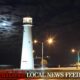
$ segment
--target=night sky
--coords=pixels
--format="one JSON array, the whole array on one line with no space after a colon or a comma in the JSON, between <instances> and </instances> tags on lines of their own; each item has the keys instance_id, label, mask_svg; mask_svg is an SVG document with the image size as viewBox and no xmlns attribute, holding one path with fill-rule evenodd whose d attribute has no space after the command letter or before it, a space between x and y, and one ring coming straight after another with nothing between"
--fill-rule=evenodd
<instances>
[{"instance_id":1,"label":"night sky","mask_svg":"<svg viewBox=\"0 0 80 80\"><path fill-rule=\"evenodd\" d=\"M76 63L77 59L77 54L73 54L71 53L71 49L74 48L77 50L79 50L80 48L80 0L0 0L0 65L4 64L11 65L16 66L14 67L19 67L20 65L21 54L22 44L22 37L23 33L22 18L25 16L29 16L33 17L33 25L32 30L33 40L36 39L37 39L42 42L43 40L45 44L44 47L44 57L46 56L50 56L50 58L48 60L49 66L52 67L58 66L59 64L62 66L68 66L71 64ZM48 46L45 42L45 41L48 37L49 36L55 36L55 39L56 41L54 45ZM33 47L35 51L35 55L40 56L41 56L41 44L37 44L39 45L33 45ZM5 23L7 24L4 24Z\"/></svg>"}]
</instances>

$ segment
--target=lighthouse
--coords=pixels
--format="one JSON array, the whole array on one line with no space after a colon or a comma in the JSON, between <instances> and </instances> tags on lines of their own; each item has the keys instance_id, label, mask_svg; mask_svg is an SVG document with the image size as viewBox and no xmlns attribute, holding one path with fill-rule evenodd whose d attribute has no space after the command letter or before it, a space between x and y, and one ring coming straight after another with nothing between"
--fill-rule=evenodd
<instances>
[{"instance_id":1,"label":"lighthouse","mask_svg":"<svg viewBox=\"0 0 80 80\"><path fill-rule=\"evenodd\" d=\"M32 39L32 30L31 32L32 24L32 18L30 17L24 17L23 20L23 35L22 48L21 61L20 69L25 70L27 70L34 69L34 65L33 52Z\"/></svg>"}]
</instances>

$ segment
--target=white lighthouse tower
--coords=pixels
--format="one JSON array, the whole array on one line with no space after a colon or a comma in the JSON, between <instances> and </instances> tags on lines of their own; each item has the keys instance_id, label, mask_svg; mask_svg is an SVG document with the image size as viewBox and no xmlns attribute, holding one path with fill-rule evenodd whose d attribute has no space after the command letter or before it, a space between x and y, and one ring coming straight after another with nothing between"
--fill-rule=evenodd
<instances>
[{"instance_id":1,"label":"white lighthouse tower","mask_svg":"<svg viewBox=\"0 0 80 80\"><path fill-rule=\"evenodd\" d=\"M32 33L31 29L32 25L32 18L30 17L24 17L23 20L23 25L24 29L23 33L23 37L22 50L21 60L21 64L20 69L27 70L34 69L34 65L33 52L32 39Z\"/></svg>"}]
</instances>

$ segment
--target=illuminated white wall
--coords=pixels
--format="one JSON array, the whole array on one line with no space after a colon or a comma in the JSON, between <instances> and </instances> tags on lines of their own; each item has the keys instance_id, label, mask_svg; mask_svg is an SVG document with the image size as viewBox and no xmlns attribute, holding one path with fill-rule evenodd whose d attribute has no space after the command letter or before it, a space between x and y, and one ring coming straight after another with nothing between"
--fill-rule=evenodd
<instances>
[{"instance_id":1,"label":"illuminated white wall","mask_svg":"<svg viewBox=\"0 0 80 80\"><path fill-rule=\"evenodd\" d=\"M21 63L21 69L27 70L32 69L34 69L34 64L33 53L32 40L32 34L31 29L32 25L30 24L25 24L23 25L24 29L23 34L23 39L22 50Z\"/></svg>"}]
</instances>

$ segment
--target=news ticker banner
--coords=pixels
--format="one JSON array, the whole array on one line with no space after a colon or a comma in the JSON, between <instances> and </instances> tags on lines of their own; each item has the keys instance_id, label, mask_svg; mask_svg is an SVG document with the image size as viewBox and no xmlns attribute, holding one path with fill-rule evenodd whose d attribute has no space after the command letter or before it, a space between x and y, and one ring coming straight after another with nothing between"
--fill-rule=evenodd
<instances>
[{"instance_id":1,"label":"news ticker banner","mask_svg":"<svg viewBox=\"0 0 80 80\"><path fill-rule=\"evenodd\" d=\"M0 70L0 80L7 79L12 80L19 79L17 80L22 79L26 80L29 79L27 80L40 79L73 79L71 80L76 79L80 79L80 71L78 70Z\"/></svg>"}]
</instances>

